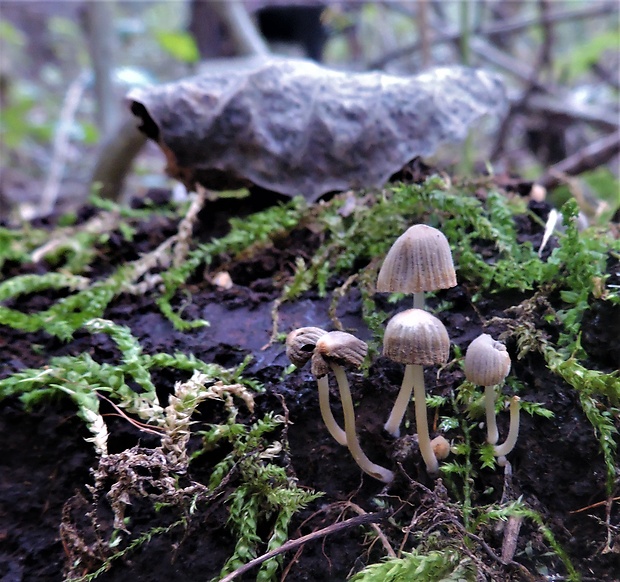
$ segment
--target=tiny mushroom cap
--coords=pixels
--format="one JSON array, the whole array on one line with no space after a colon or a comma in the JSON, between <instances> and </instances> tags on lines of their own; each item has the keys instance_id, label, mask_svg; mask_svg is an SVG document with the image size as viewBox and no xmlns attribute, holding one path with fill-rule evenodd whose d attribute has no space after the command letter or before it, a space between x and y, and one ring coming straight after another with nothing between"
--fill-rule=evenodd
<instances>
[{"instance_id":1,"label":"tiny mushroom cap","mask_svg":"<svg viewBox=\"0 0 620 582\"><path fill-rule=\"evenodd\" d=\"M425 366L446 363L449 357L450 341L446 328L438 318L424 310L414 308L397 313L388 323L384 334L383 351L384 355L394 361L405 364L415 364Z\"/></svg>"},{"instance_id":2,"label":"tiny mushroom cap","mask_svg":"<svg viewBox=\"0 0 620 582\"><path fill-rule=\"evenodd\" d=\"M418 224L411 227L396 240L388 252L379 273L377 283L377 292L384 292L420 293L426 291L434 291L453 287L457 284L451 251L448 241L442 232L432 227L422 224Z\"/></svg>"},{"instance_id":3,"label":"tiny mushroom cap","mask_svg":"<svg viewBox=\"0 0 620 582\"><path fill-rule=\"evenodd\" d=\"M319 338L328 333L324 330L317 327L301 327L289 333L286 339L286 354L290 361L296 366L300 368L304 366L311 358Z\"/></svg>"},{"instance_id":4,"label":"tiny mushroom cap","mask_svg":"<svg viewBox=\"0 0 620 582\"><path fill-rule=\"evenodd\" d=\"M426 408L423 366L446 363L449 357L450 341L446 328L440 320L423 309L414 308L398 313L389 321L384 334L383 355L395 361L406 365L402 385L384 429L394 437L399 437L401 423L413 392L416 423L420 450L429 474L434 475L438 473L438 461L430 440Z\"/></svg>"},{"instance_id":5,"label":"tiny mushroom cap","mask_svg":"<svg viewBox=\"0 0 620 582\"><path fill-rule=\"evenodd\" d=\"M316 377L320 377L328 373L330 362L342 366L352 366L357 368L361 366L367 353L368 347L365 342L348 333L339 331L332 331L321 336L316 343L316 349L312 357L312 372Z\"/></svg>"},{"instance_id":6,"label":"tiny mushroom cap","mask_svg":"<svg viewBox=\"0 0 620 582\"><path fill-rule=\"evenodd\" d=\"M431 447L437 459L442 460L446 459L449 455L451 451L451 447L450 444L446 438L440 435L431 440Z\"/></svg>"},{"instance_id":7,"label":"tiny mushroom cap","mask_svg":"<svg viewBox=\"0 0 620 582\"><path fill-rule=\"evenodd\" d=\"M346 446L347 442L346 432L340 426L334 417L330 407L329 384L327 374L329 370L329 365L322 357L317 355L317 344L319 340L330 334L320 328L314 327L303 327L289 333L286 340L286 353L292 363L301 368L312 358L312 372L316 379L319 397L319 404L322 418L330 434L340 444Z\"/></svg>"},{"instance_id":8,"label":"tiny mushroom cap","mask_svg":"<svg viewBox=\"0 0 620 582\"><path fill-rule=\"evenodd\" d=\"M472 383L482 386L493 386L501 383L510 371L511 363L510 357L504 345L500 342L495 340L488 334L480 334L469 346L466 352L464 367L465 377Z\"/></svg>"}]
</instances>

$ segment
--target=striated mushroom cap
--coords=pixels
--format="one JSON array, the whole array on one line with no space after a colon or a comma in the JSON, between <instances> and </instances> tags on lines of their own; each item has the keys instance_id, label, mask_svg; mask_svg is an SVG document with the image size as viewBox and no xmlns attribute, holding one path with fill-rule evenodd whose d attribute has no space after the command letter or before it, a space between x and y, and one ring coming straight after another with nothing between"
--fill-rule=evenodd
<instances>
[{"instance_id":1,"label":"striated mushroom cap","mask_svg":"<svg viewBox=\"0 0 620 582\"><path fill-rule=\"evenodd\" d=\"M304 366L311 358L317 342L320 338L328 332L318 327L303 327L292 331L288 335L286 339L286 354L290 361L296 366L300 368Z\"/></svg>"},{"instance_id":2,"label":"striated mushroom cap","mask_svg":"<svg viewBox=\"0 0 620 582\"><path fill-rule=\"evenodd\" d=\"M387 324L384 336L383 349L383 354L394 361L405 364L431 365L446 363L449 357L450 341L446 328L440 320L425 310L414 308L398 313Z\"/></svg>"},{"instance_id":3,"label":"striated mushroom cap","mask_svg":"<svg viewBox=\"0 0 620 582\"><path fill-rule=\"evenodd\" d=\"M422 224L418 224L411 227L396 240L388 252L379 273L376 287L378 292L392 292L415 293L450 288L456 286L457 282L452 256L448 241L442 232L432 227Z\"/></svg>"},{"instance_id":4,"label":"striated mushroom cap","mask_svg":"<svg viewBox=\"0 0 620 582\"><path fill-rule=\"evenodd\" d=\"M511 363L510 357L504 345L500 342L495 340L488 334L480 334L469 346L466 352L464 367L465 376L468 381L481 386L492 386L501 383L510 371Z\"/></svg>"},{"instance_id":5,"label":"striated mushroom cap","mask_svg":"<svg viewBox=\"0 0 620 582\"><path fill-rule=\"evenodd\" d=\"M360 367L363 362L368 350L367 344L363 341L348 333L339 331L332 331L320 337L316 344L316 348L312 358L312 372L317 378L325 375L328 371L330 362L343 366L347 366Z\"/></svg>"}]
</instances>

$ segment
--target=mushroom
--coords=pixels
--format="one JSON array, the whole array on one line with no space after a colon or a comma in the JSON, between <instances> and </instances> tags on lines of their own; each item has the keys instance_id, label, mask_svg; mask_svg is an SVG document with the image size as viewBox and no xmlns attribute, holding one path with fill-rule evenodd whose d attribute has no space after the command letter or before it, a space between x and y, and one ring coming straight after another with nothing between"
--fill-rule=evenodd
<instances>
[{"instance_id":1,"label":"mushroom","mask_svg":"<svg viewBox=\"0 0 620 582\"><path fill-rule=\"evenodd\" d=\"M444 234L435 228L422 224L417 224L412 226L396 240L388 252L378 275L377 284L377 292L398 292L414 294L414 308L424 309L424 292L450 288L456 286L456 276L449 244Z\"/></svg>"},{"instance_id":2,"label":"mushroom","mask_svg":"<svg viewBox=\"0 0 620 582\"><path fill-rule=\"evenodd\" d=\"M402 385L391 413L384 427L394 438L400 435L400 426L413 390L415 405L415 414L420 450L429 474L436 474L438 470L438 463L430 441L426 409L423 366L427 365L442 364L448 361L450 344L448 333L441 321L431 314L421 309L414 308L398 313L389 321L384 334L383 354L392 360L406 365Z\"/></svg>"},{"instance_id":3,"label":"mushroom","mask_svg":"<svg viewBox=\"0 0 620 582\"><path fill-rule=\"evenodd\" d=\"M504 443L494 446L494 456L498 457L498 464L501 466L505 466L507 462L506 457L513 449L516 444L519 432L520 402L520 398L516 395L512 397L510 404L510 422L508 435Z\"/></svg>"},{"instance_id":4,"label":"mushroom","mask_svg":"<svg viewBox=\"0 0 620 582\"><path fill-rule=\"evenodd\" d=\"M431 447L435 455L438 460L443 460L447 458L451 452L451 448L450 444L446 438L440 435L431 440Z\"/></svg>"},{"instance_id":5,"label":"mushroom","mask_svg":"<svg viewBox=\"0 0 620 582\"><path fill-rule=\"evenodd\" d=\"M316 348L312 357L312 372L318 378L327 378L329 367L334 372L338 385L343 409L346 439L346 443L354 459L361 469L371 476L385 483L390 483L394 477L393 472L372 462L362 450L356 434L355 415L353 403L348 380L343 365L351 365L358 367L362 364L367 352L367 346L365 342L346 332L334 331L321 336L316 343Z\"/></svg>"},{"instance_id":6,"label":"mushroom","mask_svg":"<svg viewBox=\"0 0 620 582\"><path fill-rule=\"evenodd\" d=\"M286 352L288 357L293 364L300 368L304 366L312 357L314 351L318 340L327 333L325 330L315 327L303 327L289 333L286 340ZM320 411L324 422L329 432L336 441L341 445L346 446L347 442L345 431L340 427L335 419L331 410L328 378L326 370L319 375L315 374L313 370L317 383Z\"/></svg>"},{"instance_id":7,"label":"mushroom","mask_svg":"<svg viewBox=\"0 0 620 582\"><path fill-rule=\"evenodd\" d=\"M501 383L509 372L511 365L510 357L504 345L487 334L480 334L469 346L466 352L464 367L465 376L468 381L484 387L484 395L487 430L487 442L493 445L497 443L499 436L496 422L495 407L495 386Z\"/></svg>"}]
</instances>

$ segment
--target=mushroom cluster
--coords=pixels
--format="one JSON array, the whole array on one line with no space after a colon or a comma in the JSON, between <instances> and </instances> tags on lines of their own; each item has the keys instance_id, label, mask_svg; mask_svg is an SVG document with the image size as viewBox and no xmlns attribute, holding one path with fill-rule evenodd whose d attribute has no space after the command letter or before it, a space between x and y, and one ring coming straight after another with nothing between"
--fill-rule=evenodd
<instances>
[{"instance_id":1,"label":"mushroom cluster","mask_svg":"<svg viewBox=\"0 0 620 582\"><path fill-rule=\"evenodd\" d=\"M398 313L391 318L386 327L383 345L383 355L405 366L401 387L384 428L394 439L400 437L400 428L413 393L416 426L420 451L428 472L432 477L439 473L439 461L450 454L450 443L441 435L430 438L426 406L424 366L444 365L449 360L450 342L448 332L440 320L425 309L425 293L456 286L456 276L450 246L444 234L434 228L421 223L409 228L391 247L378 274L377 292L413 293L413 308ZM348 447L354 459L364 472L385 483L390 483L394 478L393 472L370 461L361 448L356 432L355 411L344 366L360 367L369 349L365 342L348 333L337 331L327 332L317 327L303 327L291 332L286 339L287 356L299 368L311 360L311 370L317 382L321 415L329 432L338 443ZM468 381L484 387L487 431L487 442L494 446L494 453L500 465L507 463L505 457L515 446L519 428L519 397L513 396L510 406L510 428L506 440L500 446L495 413L495 388L503 382L511 367L510 358L504 345L483 333L468 348L465 359L465 374ZM331 370L336 380L344 414L344 430L336 421L331 410L328 374Z\"/></svg>"},{"instance_id":2,"label":"mushroom cluster","mask_svg":"<svg viewBox=\"0 0 620 582\"><path fill-rule=\"evenodd\" d=\"M448 240L439 230L424 224L415 224L398 238L388 252L378 275L377 292L414 293L414 308L397 314L389 322L385 330L383 355L406 366L402 384L392 411L384 427L393 437L400 437L400 427L413 391L416 423L420 451L429 474L438 474L438 452L441 448L443 459L450 451L443 436L430 440L426 410L423 366L446 364L449 354L450 342L447 331L441 321L425 311L425 292L450 288L456 286L456 275ZM494 453L500 464L506 464L505 456L513 449L518 435L519 415L519 398L513 397L510 407L510 427L508 437L502 445L496 445L499 437L495 415L495 386L500 384L509 372L511 364L505 346L485 333L469 345L465 361L465 373L468 380L485 388L485 401L487 425L487 441L494 446Z\"/></svg>"}]
</instances>

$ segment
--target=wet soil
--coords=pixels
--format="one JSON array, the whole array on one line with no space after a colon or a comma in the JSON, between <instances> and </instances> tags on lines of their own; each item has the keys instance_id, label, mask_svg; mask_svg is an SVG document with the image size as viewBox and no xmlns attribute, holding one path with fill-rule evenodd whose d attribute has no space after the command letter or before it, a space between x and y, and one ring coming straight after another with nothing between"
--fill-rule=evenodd
<instances>
[{"instance_id":1,"label":"wet soil","mask_svg":"<svg viewBox=\"0 0 620 582\"><path fill-rule=\"evenodd\" d=\"M378 511L378 498L397 511L378 525L396 549L410 550L416 545L414 534L404 540L402 531L429 502L438 484L428 477L416 451L413 418L397 442L381 430L401 383L402 367L378 355L366 375L350 375L362 446L371 459L399 471L396 481L388 488L362 473L346 451L330 437L321 421L315 383L307 368L282 376L289 363L282 344L269 345L273 301L279 296L284 275L291 273L295 257L310 255L320 242L310 229L301 228L264 250L236 262L223 256L213 267L226 268L235 285L221 291L199 273L175 299L175 307L185 306L184 318L205 318L212 326L179 333L161 314L152 295L119 297L109 307L104 317L131 328L146 353L181 352L226 366L239 365L248 354L254 358L244 373L264 384L253 414L240 410L240 420L249 423L270 411L287 416L288 456L283 462L300 486L324 492L323 496L294 517L289 537L293 539L355 514L342 510L351 501L368 513ZM85 427L69 400L62 397L26 413L15 398L0 402L0 581L5 582L62 580L71 552L60 526L70 524L87 544L112 533L112 511L99 503L96 531L89 515L91 471L98 463ZM506 345L513 361L512 374L523 384L521 399L542 404L556 415L551 419L523 414L519 442L511 457L513 499L519 496L540 514L585 580L620 581L620 542L615 541L614 551L603 553L607 540L605 468L596 435L580 407L576 391L546 369L542 356L531 353L517 360L517 345ZM127 554L98 578L106 582L215 579L235 544L227 524L228 506L219 501L196 509L184 527L176 527ZM286 581L339 581L384 556L383 548L358 527L308 543L284 556ZM24 333L3 326L0 337L0 379L26 368L43 366L52 356L88 353L99 363L118 363L121 354L108 336L78 333L66 344L42 332ZM459 286L433 297L430 308L446 300L452 307L437 314L447 327L453 346L463 351L482 330L496 337L505 329L496 317L510 317L505 310L528 297L524 293L496 294L473 304L466 288ZM490 527L483 531L488 550L480 556L487 567L486 580L543 580L546 574L566 573L536 525L525 519L520 531L512 565L502 566L493 557L501 554L503 531ZM114 236L105 244L90 276L104 276L112 267L152 249L176 231L176 221L156 217L138 226L132 247ZM593 306L584 323L583 337L593 366L609 372L618 361L617 344L609 328L610 315L602 303ZM333 329L328 313L330 300L312 291L280 308L280 329L284 332L306 324ZM109 453L119 453L137 445L153 449L159 439L132 426L103 403L110 434ZM150 503L136 498L128 510L134 537L155 526L169 526L180 517L174 506L156 512ZM478 470L472 487L475 506L499 502L505 489L504 473L497 468ZM366 340L371 336L362 319L360 294L354 286L340 301L337 313L344 327ZM464 376L457 365L424 370L431 393L449 398ZM240 211L235 200L203 214L196 232L199 237L219 236L226 229L226 216ZM224 453L199 456L184 478L207 484L213 466ZM154 380L164 404L176 381L188 379L189 372L154 370ZM194 430L225 419L224 405L210 401L201 405ZM56 298L51 295L20 297L10 305L27 312L40 310ZM540 242L541 228L525 216L516 220L522 238ZM42 271L45 267L6 265L3 276ZM449 487L444 510L463 497L458 487ZM610 507L609 523L619 531L620 513L617 502ZM471 441L484 442L484 429L473 428ZM383 308L391 314L409 305L384 303ZM507 434L507 413L499 416L500 435ZM461 440L460 429L446 432L446 438ZM334 391L333 408L338 419L342 414ZM201 447L196 435L190 441L190 451ZM449 404L438 412L440 416L452 414ZM437 417L431 419L431 428L437 432ZM334 278L331 289L345 282ZM448 524L435 531L450 533ZM90 567L100 564L94 555ZM256 579L252 571L243 580Z\"/></svg>"}]
</instances>

